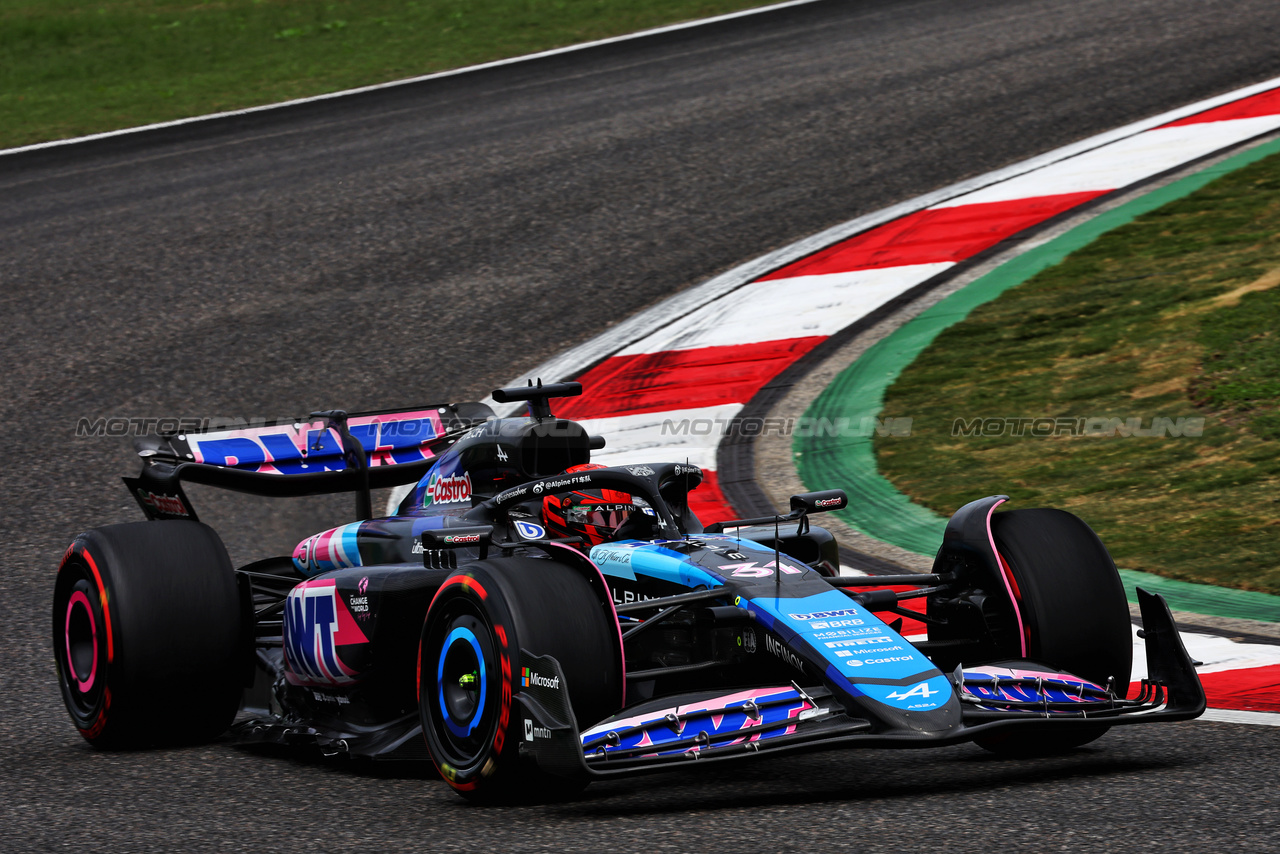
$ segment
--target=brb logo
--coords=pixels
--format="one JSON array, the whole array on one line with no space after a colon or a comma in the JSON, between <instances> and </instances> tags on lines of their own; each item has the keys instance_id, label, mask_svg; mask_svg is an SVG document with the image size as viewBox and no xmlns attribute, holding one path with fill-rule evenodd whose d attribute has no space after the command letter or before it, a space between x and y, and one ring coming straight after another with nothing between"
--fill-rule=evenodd
<instances>
[{"instance_id":1,"label":"brb logo","mask_svg":"<svg viewBox=\"0 0 1280 854\"><path fill-rule=\"evenodd\" d=\"M335 580L328 579L299 586L290 591L286 603L284 634L284 647L289 670L303 684L345 685L356 681L357 673L338 657L337 646L368 642L346 606L336 594Z\"/></svg>"}]
</instances>

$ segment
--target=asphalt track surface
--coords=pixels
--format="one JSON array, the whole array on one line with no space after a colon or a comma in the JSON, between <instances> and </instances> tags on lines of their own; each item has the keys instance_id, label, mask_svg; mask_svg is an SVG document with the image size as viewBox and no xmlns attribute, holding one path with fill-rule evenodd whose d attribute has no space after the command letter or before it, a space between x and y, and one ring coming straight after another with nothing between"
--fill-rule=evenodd
<instances>
[{"instance_id":1,"label":"asphalt track surface","mask_svg":"<svg viewBox=\"0 0 1280 854\"><path fill-rule=\"evenodd\" d=\"M0 521L6 564L1 580L0 849L529 850L763 850L1059 849L1273 850L1280 835L1280 728L1203 723L1127 728L1065 758L1002 762L971 746L924 752L815 754L716 770L594 785L577 804L474 810L427 776L253 753L228 745L112 756L88 750L70 725L56 691L48 631L53 570L67 542L84 527L139 518L118 479L137 468L124 440L75 438L77 419L114 415L257 417L473 398L666 296L753 257L850 218L1157 112L1280 75L1280 5L1271 0L1014 2L830 2L355 98L0 159L0 421L7 458ZM344 520L348 502L328 499L278 505L191 492L239 560L288 550L299 537Z\"/></svg>"}]
</instances>

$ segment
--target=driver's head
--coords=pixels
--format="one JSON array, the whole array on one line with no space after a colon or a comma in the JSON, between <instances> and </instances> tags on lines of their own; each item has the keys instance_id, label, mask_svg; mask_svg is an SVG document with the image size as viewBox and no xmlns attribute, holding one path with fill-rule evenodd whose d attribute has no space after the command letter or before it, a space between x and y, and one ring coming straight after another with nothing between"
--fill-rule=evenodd
<instances>
[{"instance_id":1,"label":"driver's head","mask_svg":"<svg viewBox=\"0 0 1280 854\"><path fill-rule=\"evenodd\" d=\"M652 511L644 499L613 489L586 488L547 496L543 500L543 518L548 528L561 536L581 536L588 545L597 545L631 535L625 531L620 536L618 532L635 516L652 517ZM567 473L606 468L598 464L584 464L567 469ZM638 529L635 524L628 529Z\"/></svg>"}]
</instances>

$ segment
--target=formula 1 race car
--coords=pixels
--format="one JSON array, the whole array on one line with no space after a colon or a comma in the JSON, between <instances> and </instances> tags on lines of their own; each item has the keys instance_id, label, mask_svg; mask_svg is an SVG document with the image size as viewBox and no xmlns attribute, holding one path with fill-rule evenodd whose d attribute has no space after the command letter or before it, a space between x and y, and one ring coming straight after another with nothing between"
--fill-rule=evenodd
<instances>
[{"instance_id":1,"label":"formula 1 race car","mask_svg":"<svg viewBox=\"0 0 1280 854\"><path fill-rule=\"evenodd\" d=\"M1205 695L1162 598L1139 590L1149 678L1129 697L1132 639L1126 596L1108 552L1084 521L1056 509L997 511L1003 495L976 500L954 513L931 574L841 576L836 541L810 517L847 505L842 490L793 495L786 515L702 524L687 506L704 473L682 462L600 467L589 460L604 440L551 413L550 400L582 392L577 383L495 390L497 403L526 403L527 417L498 418L482 403L372 413L318 412L300 422L150 437L137 442L144 469L126 482L149 521L89 529L69 546L56 576L52 634L62 694L77 729L95 746L110 748L211 740L230 730L239 741L308 745L330 755L430 760L455 790L479 801L573 792L592 779L804 749L844 747L928 747L969 741L1007 754L1061 751L1092 741L1117 724L1195 718L1205 709ZM307 538L290 554L233 568L217 533L199 521L181 486L184 481L279 497L351 491L359 520ZM373 519L370 489L417 482L393 516ZM904 637L905 618L924 621L928 633ZM902 605L923 598L920 612Z\"/></svg>"}]
</instances>

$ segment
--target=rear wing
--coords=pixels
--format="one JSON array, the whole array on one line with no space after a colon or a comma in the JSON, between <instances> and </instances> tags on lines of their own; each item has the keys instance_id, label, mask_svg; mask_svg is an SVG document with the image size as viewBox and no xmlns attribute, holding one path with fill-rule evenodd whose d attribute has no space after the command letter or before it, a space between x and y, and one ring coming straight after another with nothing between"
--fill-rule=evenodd
<instances>
[{"instance_id":1,"label":"rear wing","mask_svg":"<svg viewBox=\"0 0 1280 854\"><path fill-rule=\"evenodd\" d=\"M357 515L363 519L371 516L369 490L414 482L426 474L440 452L473 426L495 416L488 406L478 403L458 403L397 410L348 413L338 410L318 412L297 420L271 421L230 429L210 429L138 439L134 445L145 463L138 478L122 478L149 519L197 519L195 512L182 489L182 482L198 483L251 494L276 497L292 497L347 492L357 492Z\"/></svg>"}]
</instances>

